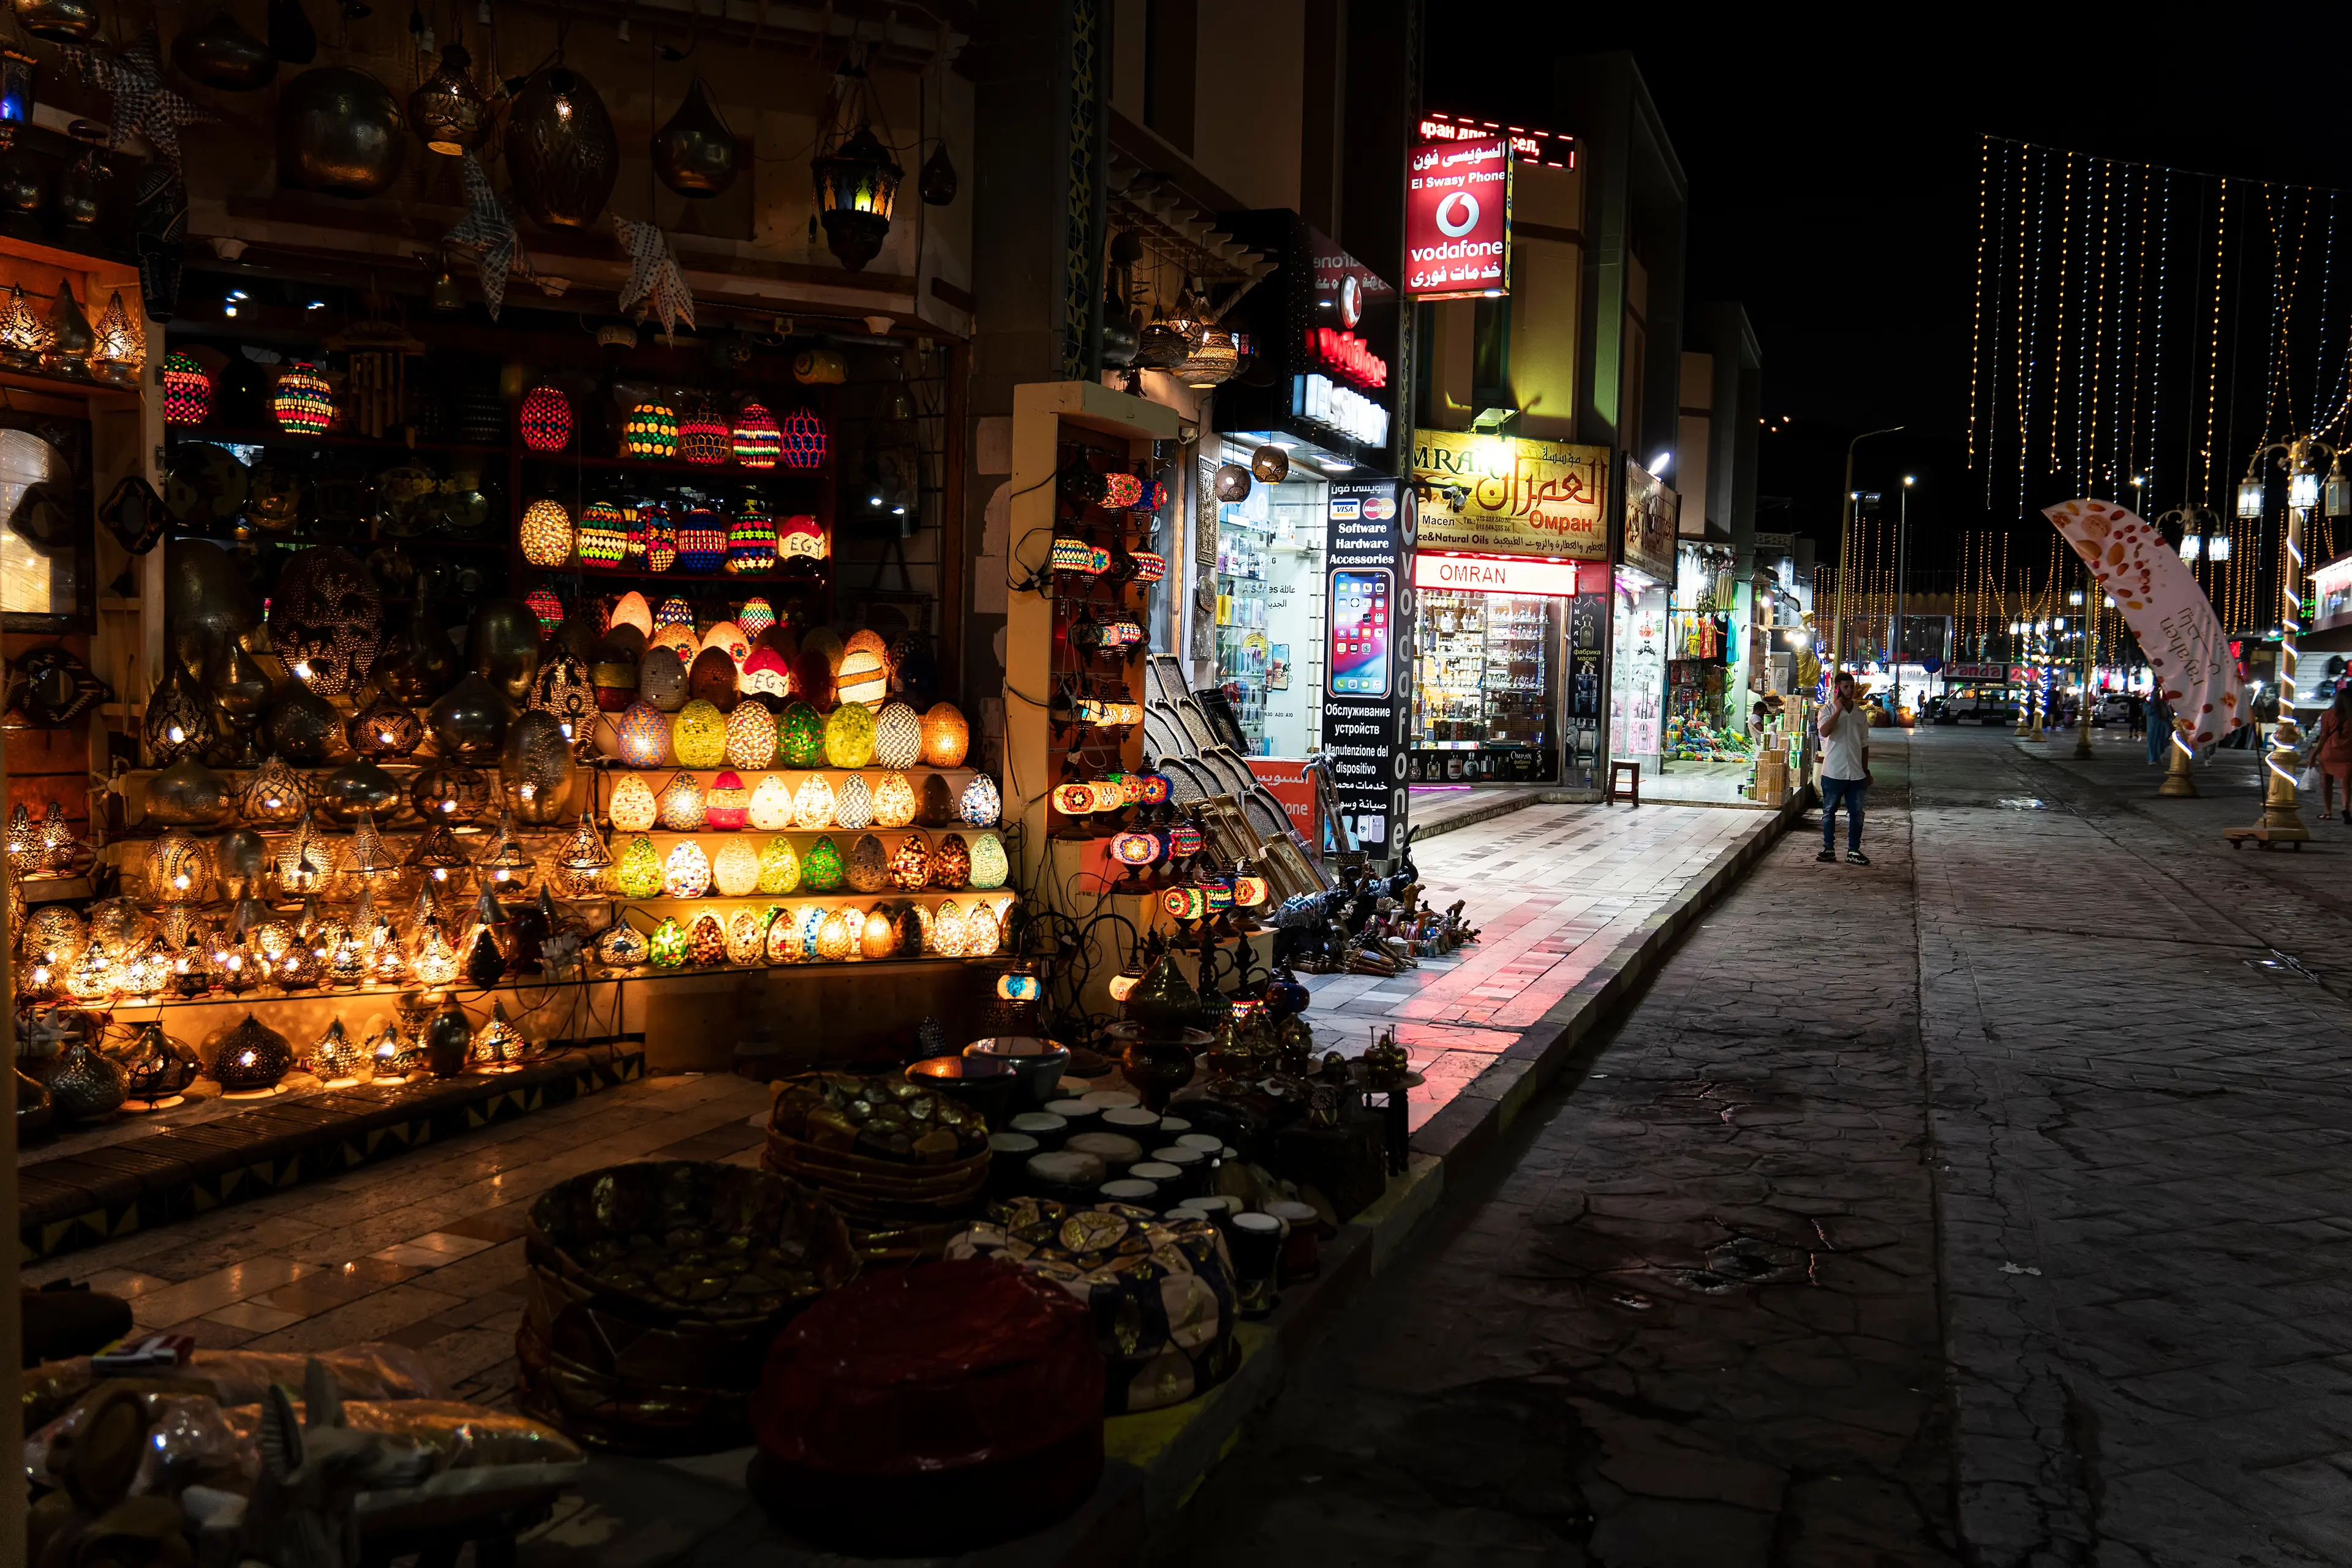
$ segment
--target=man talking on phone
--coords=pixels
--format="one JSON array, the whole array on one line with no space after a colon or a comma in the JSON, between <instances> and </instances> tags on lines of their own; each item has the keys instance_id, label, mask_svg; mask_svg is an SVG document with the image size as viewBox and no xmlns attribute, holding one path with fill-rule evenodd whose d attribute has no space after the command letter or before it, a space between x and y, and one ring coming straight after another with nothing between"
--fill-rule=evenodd
<instances>
[{"instance_id":1,"label":"man talking on phone","mask_svg":"<svg viewBox=\"0 0 2352 1568\"><path fill-rule=\"evenodd\" d=\"M1835 816L1841 803L1845 805L1848 829L1846 861L1865 867L1871 863L1860 847L1864 821L1864 798L1871 779L1868 758L1868 721L1859 710L1857 679L1851 672L1840 671L1834 678L1830 700L1823 705L1816 726L1822 743L1822 778L1823 847L1816 858L1818 862L1835 862Z\"/></svg>"}]
</instances>

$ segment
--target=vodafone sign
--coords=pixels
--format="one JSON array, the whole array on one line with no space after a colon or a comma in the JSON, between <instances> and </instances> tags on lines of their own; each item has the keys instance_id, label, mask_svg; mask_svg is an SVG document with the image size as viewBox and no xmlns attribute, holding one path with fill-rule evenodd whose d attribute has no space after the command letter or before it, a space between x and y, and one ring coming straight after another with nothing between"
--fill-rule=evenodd
<instances>
[{"instance_id":1,"label":"vodafone sign","mask_svg":"<svg viewBox=\"0 0 2352 1568\"><path fill-rule=\"evenodd\" d=\"M1575 562L1423 552L1414 557L1414 584L1419 588L1457 592L1571 596L1578 593L1578 573Z\"/></svg>"},{"instance_id":2,"label":"vodafone sign","mask_svg":"<svg viewBox=\"0 0 2352 1568\"><path fill-rule=\"evenodd\" d=\"M1512 153L1509 138L1498 136L1482 140L1428 143L1414 148L1410 157L1406 237L1407 258L1403 293L1410 297L1431 300L1499 296L1507 293Z\"/></svg>"}]
</instances>

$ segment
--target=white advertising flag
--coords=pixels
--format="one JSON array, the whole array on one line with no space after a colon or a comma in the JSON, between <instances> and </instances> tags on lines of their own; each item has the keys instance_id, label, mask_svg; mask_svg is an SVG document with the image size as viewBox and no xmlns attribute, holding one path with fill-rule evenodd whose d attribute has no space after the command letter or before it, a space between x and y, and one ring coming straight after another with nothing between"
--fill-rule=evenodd
<instances>
[{"instance_id":1,"label":"white advertising flag","mask_svg":"<svg viewBox=\"0 0 2352 1568\"><path fill-rule=\"evenodd\" d=\"M2156 529L2125 507L2086 497L2045 509L2045 514L2087 565L2137 637L2163 697L2172 707L2179 740L2200 752L2251 719L2226 633L2190 570Z\"/></svg>"}]
</instances>

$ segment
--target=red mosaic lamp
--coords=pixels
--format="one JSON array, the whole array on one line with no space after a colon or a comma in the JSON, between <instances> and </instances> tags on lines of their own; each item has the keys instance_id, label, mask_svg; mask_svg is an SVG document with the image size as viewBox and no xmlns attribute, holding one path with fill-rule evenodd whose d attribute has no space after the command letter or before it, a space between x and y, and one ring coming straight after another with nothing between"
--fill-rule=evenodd
<instances>
[{"instance_id":1,"label":"red mosaic lamp","mask_svg":"<svg viewBox=\"0 0 2352 1568\"><path fill-rule=\"evenodd\" d=\"M573 414L568 398L552 385L541 384L527 394L519 413L519 426L526 449L537 452L561 452L570 444L573 428Z\"/></svg>"},{"instance_id":2,"label":"red mosaic lamp","mask_svg":"<svg viewBox=\"0 0 2352 1568\"><path fill-rule=\"evenodd\" d=\"M211 416L214 398L214 384L194 355L183 351L168 354L162 368L166 424L189 426L201 425Z\"/></svg>"},{"instance_id":3,"label":"red mosaic lamp","mask_svg":"<svg viewBox=\"0 0 2352 1568\"><path fill-rule=\"evenodd\" d=\"M316 436L325 433L333 424L334 400L331 384L313 363L297 361L279 376L273 395L273 413L281 428L290 434Z\"/></svg>"}]
</instances>

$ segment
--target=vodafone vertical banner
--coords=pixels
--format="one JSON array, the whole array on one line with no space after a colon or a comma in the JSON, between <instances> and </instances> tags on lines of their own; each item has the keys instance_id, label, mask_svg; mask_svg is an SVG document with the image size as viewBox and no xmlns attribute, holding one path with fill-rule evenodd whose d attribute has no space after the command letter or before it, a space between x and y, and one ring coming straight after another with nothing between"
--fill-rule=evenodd
<instances>
[{"instance_id":1,"label":"vodafone vertical banner","mask_svg":"<svg viewBox=\"0 0 2352 1568\"><path fill-rule=\"evenodd\" d=\"M1502 296L1507 293L1512 156L1507 137L1422 145L1410 153L1406 237L1407 258L1402 292L1408 297L1428 300Z\"/></svg>"}]
</instances>

